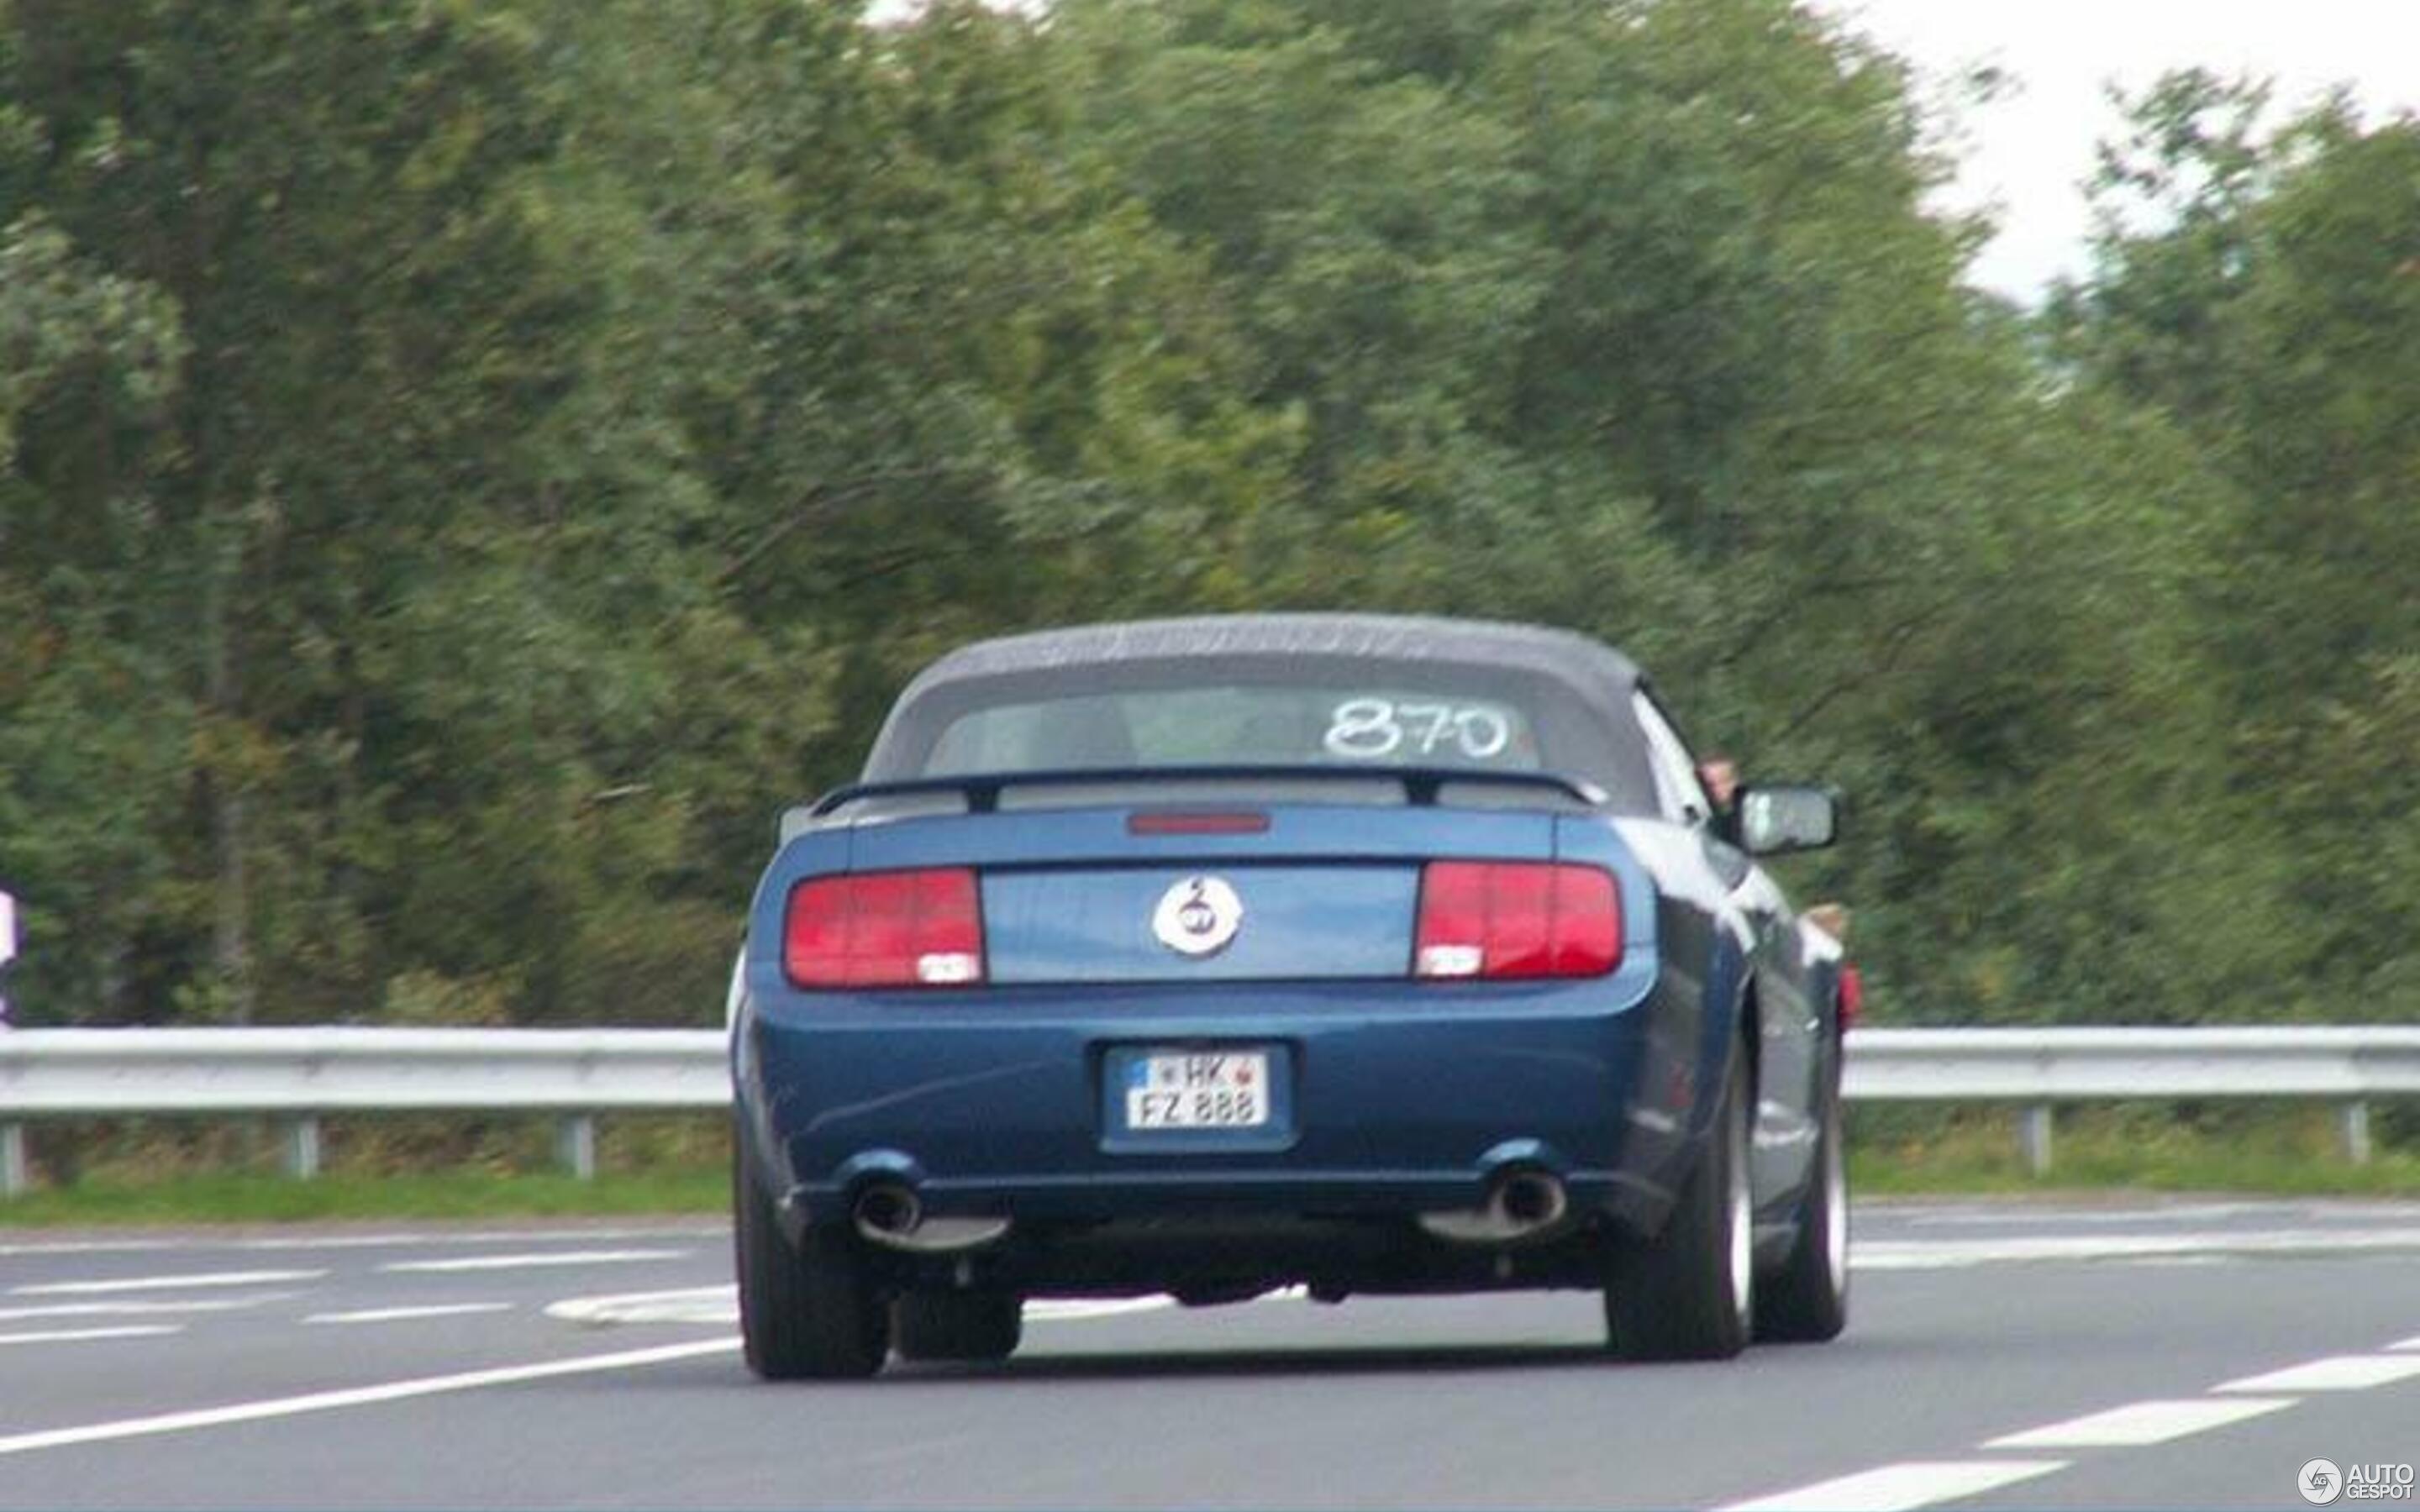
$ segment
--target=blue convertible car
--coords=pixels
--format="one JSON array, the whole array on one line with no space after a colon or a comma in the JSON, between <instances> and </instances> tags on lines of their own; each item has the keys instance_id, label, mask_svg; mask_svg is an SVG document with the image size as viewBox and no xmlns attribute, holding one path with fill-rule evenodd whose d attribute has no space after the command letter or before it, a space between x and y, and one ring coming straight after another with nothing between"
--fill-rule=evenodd
<instances>
[{"instance_id":1,"label":"blue convertible car","mask_svg":"<svg viewBox=\"0 0 2420 1512\"><path fill-rule=\"evenodd\" d=\"M1512 625L1358 615L1272 615L1098 625L990 641L950 654L908 687L873 746L861 781L791 813L755 897L731 996L737 1273L746 1359L765 1378L865 1376L887 1359L992 1359L1016 1349L1026 1296L1162 1292L1205 1304L1300 1285L1312 1295L1572 1287L1602 1291L1612 1348L1628 1358L1725 1358L1753 1338L1828 1339L1845 1320L1846 1199L1840 1129L1839 945L1798 918L1754 856L1829 842L1836 814L1829 789L1747 785L1718 802L1648 680L1621 654L1571 633Z\"/></svg>"}]
</instances>

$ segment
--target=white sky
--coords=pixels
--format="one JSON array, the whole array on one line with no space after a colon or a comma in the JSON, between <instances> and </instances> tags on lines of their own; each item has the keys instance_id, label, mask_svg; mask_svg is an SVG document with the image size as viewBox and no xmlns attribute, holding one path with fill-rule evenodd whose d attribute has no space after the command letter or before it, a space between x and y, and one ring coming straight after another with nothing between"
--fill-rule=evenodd
<instances>
[{"instance_id":1,"label":"white sky","mask_svg":"<svg viewBox=\"0 0 2420 1512\"><path fill-rule=\"evenodd\" d=\"M1970 270L1974 282L2029 301L2054 274L2082 272L2088 219L2080 185L2092 174L2094 141L2118 134L2118 120L2102 97L2104 81L2137 91L2167 69L2198 65L2224 74L2249 72L2275 79L2279 105L2300 105L2336 83L2349 84L2370 121L2420 108L2420 0L1817 0L1820 5L1917 65L1934 82L1977 65L1993 65L2015 76L2020 87L1995 102L1960 112L1965 167L1947 203L1958 208L1996 207L2002 230Z\"/></svg>"}]
</instances>

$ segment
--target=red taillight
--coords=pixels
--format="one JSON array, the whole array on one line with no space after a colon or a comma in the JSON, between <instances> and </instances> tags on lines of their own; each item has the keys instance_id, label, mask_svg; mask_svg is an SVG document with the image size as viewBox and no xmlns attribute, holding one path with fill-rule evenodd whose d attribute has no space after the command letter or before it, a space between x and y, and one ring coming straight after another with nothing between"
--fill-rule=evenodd
<instances>
[{"instance_id":1,"label":"red taillight","mask_svg":"<svg viewBox=\"0 0 2420 1512\"><path fill-rule=\"evenodd\" d=\"M983 980L983 929L976 874L970 868L946 868L826 876L799 883L790 892L785 918L784 965L791 981L803 988L853 988L969 985Z\"/></svg>"},{"instance_id":2,"label":"red taillight","mask_svg":"<svg viewBox=\"0 0 2420 1512\"><path fill-rule=\"evenodd\" d=\"M1864 992L1861 973L1855 965L1843 961L1838 969L1838 1021L1840 1029L1844 1032L1856 1026L1862 1016Z\"/></svg>"},{"instance_id":3,"label":"red taillight","mask_svg":"<svg viewBox=\"0 0 2420 1512\"><path fill-rule=\"evenodd\" d=\"M1590 866L1546 863L1438 861L1424 868L1414 961L1414 975L1430 979L1501 979L1588 977L1611 972L1621 962L1622 923L1618 891L1612 874Z\"/></svg>"}]
</instances>

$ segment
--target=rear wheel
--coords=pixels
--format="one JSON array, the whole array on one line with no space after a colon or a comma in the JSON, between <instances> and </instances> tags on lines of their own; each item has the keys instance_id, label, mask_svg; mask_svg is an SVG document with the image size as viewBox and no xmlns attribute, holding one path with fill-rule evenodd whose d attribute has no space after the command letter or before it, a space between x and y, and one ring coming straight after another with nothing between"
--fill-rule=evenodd
<instances>
[{"instance_id":1,"label":"rear wheel","mask_svg":"<svg viewBox=\"0 0 2420 1512\"><path fill-rule=\"evenodd\" d=\"M1814 1175L1800 1206L1797 1236L1783 1267L1761 1281L1756 1293L1755 1334L1760 1340L1819 1342L1836 1337L1846 1324L1848 1286L1848 1195L1837 1050L1826 1080Z\"/></svg>"},{"instance_id":2,"label":"rear wheel","mask_svg":"<svg viewBox=\"0 0 2420 1512\"><path fill-rule=\"evenodd\" d=\"M1638 1360L1717 1360L1736 1355L1748 1341L1754 1300L1753 1219L1748 1170L1748 1098L1744 1057L1734 1057L1707 1142L1663 1230L1650 1242L1622 1244L1611 1256L1605 1303L1611 1346L1624 1358Z\"/></svg>"},{"instance_id":3,"label":"rear wheel","mask_svg":"<svg viewBox=\"0 0 2420 1512\"><path fill-rule=\"evenodd\" d=\"M735 1136L734 1190L737 1278L744 1356L751 1370L767 1380L864 1378L876 1373L883 1363L889 1343L886 1312L865 1279L853 1236L828 1226L809 1226L801 1244L793 1247L782 1231L773 1204L746 1154L745 1136Z\"/></svg>"},{"instance_id":4,"label":"rear wheel","mask_svg":"<svg viewBox=\"0 0 2420 1512\"><path fill-rule=\"evenodd\" d=\"M900 1296L893 1309L894 1342L904 1360L948 1361L996 1361L1009 1358L1020 1342L1022 1299L1013 1292L918 1292Z\"/></svg>"}]
</instances>

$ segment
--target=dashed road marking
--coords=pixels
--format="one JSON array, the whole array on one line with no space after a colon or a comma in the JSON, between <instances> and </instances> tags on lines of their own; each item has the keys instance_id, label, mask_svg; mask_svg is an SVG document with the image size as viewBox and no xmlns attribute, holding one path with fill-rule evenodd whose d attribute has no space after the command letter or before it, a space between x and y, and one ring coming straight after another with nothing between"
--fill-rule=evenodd
<instances>
[{"instance_id":1,"label":"dashed road marking","mask_svg":"<svg viewBox=\"0 0 2420 1512\"><path fill-rule=\"evenodd\" d=\"M96 1295L139 1291L266 1285L321 1279L329 1273L326 1270L278 1270L200 1273L115 1279L47 1283L12 1288L11 1295Z\"/></svg>"},{"instance_id":2,"label":"dashed road marking","mask_svg":"<svg viewBox=\"0 0 2420 1512\"><path fill-rule=\"evenodd\" d=\"M409 1380L380 1384L0 1437L0 1456L187 1431L573 1375L629 1369L735 1350L738 1342L735 1336L633 1350Z\"/></svg>"},{"instance_id":3,"label":"dashed road marking","mask_svg":"<svg viewBox=\"0 0 2420 1512\"><path fill-rule=\"evenodd\" d=\"M1024 1315L1029 1321L1079 1320L1157 1310L1176 1306L1175 1298L1163 1294L1135 1298L1040 1300L1028 1304ZM1273 1293L1257 1301L1274 1300L1279 1295Z\"/></svg>"},{"instance_id":4,"label":"dashed road marking","mask_svg":"<svg viewBox=\"0 0 2420 1512\"><path fill-rule=\"evenodd\" d=\"M711 1287L565 1299L545 1307L546 1317L587 1326L648 1323L690 1323L728 1327L738 1320L736 1288L728 1284ZM1029 1323L1078 1320L1157 1310L1174 1306L1174 1300L1163 1294L1135 1298L1036 1300L1027 1303L1023 1315Z\"/></svg>"},{"instance_id":5,"label":"dashed road marking","mask_svg":"<svg viewBox=\"0 0 2420 1512\"><path fill-rule=\"evenodd\" d=\"M1988 1449L2026 1449L2136 1446L2162 1443L2293 1406L2300 1398L2288 1396L2244 1396L2228 1399L2199 1398L2143 1401L1990 1440L1983 1446Z\"/></svg>"},{"instance_id":6,"label":"dashed road marking","mask_svg":"<svg viewBox=\"0 0 2420 1512\"><path fill-rule=\"evenodd\" d=\"M304 1324L318 1325L365 1324L510 1311L516 1304L503 1302L402 1306L306 1315L302 1320Z\"/></svg>"},{"instance_id":7,"label":"dashed road marking","mask_svg":"<svg viewBox=\"0 0 2420 1512\"><path fill-rule=\"evenodd\" d=\"M545 1316L559 1320L597 1327L628 1323L692 1323L729 1327L737 1322L737 1304L735 1286L726 1284L700 1288L565 1299L546 1305Z\"/></svg>"},{"instance_id":8,"label":"dashed road marking","mask_svg":"<svg viewBox=\"0 0 2420 1512\"><path fill-rule=\"evenodd\" d=\"M74 1330L42 1331L0 1335L0 1346L72 1342L129 1338L170 1335L181 1332L181 1325L131 1325L116 1327Z\"/></svg>"},{"instance_id":9,"label":"dashed road marking","mask_svg":"<svg viewBox=\"0 0 2420 1512\"><path fill-rule=\"evenodd\" d=\"M0 1322L40 1319L103 1316L114 1317L220 1313L256 1308L272 1302L290 1299L296 1292L276 1292L232 1299L150 1301L131 1300L53 1304L0 1308Z\"/></svg>"},{"instance_id":10,"label":"dashed road marking","mask_svg":"<svg viewBox=\"0 0 2420 1512\"><path fill-rule=\"evenodd\" d=\"M663 1249L624 1249L620 1250L553 1251L458 1257L445 1259L390 1262L380 1267L380 1272L395 1273L446 1273L689 1259L693 1251Z\"/></svg>"},{"instance_id":11,"label":"dashed road marking","mask_svg":"<svg viewBox=\"0 0 2420 1512\"><path fill-rule=\"evenodd\" d=\"M2420 1353L2348 1355L2330 1357L2220 1384L2211 1390L2227 1393L2289 1393L2360 1390L2420 1377Z\"/></svg>"},{"instance_id":12,"label":"dashed road marking","mask_svg":"<svg viewBox=\"0 0 2420 1512\"><path fill-rule=\"evenodd\" d=\"M1975 1495L2053 1473L2068 1466L2065 1460L1961 1460L1900 1462L1725 1506L1717 1512L1901 1512L1945 1501Z\"/></svg>"},{"instance_id":13,"label":"dashed road marking","mask_svg":"<svg viewBox=\"0 0 2420 1512\"><path fill-rule=\"evenodd\" d=\"M1875 1241L1854 1242L1850 1256L1853 1268L1870 1271L1924 1271L2002 1264L2187 1257L2319 1256L2420 1251L2420 1227L2404 1227L2364 1230L2316 1227L2260 1230L2186 1232L2161 1234L2081 1234L2024 1238Z\"/></svg>"},{"instance_id":14,"label":"dashed road marking","mask_svg":"<svg viewBox=\"0 0 2420 1512\"><path fill-rule=\"evenodd\" d=\"M2303 1393L2356 1391L2420 1378L2420 1335L2388 1347L2393 1352L2333 1356L2221 1383L2205 1397L2148 1400L1993 1438L1981 1446L1987 1450L2125 1448L2158 1444L2284 1410L2301 1402ZM1910 1508L1973 1495L2063 1469L2073 1461L2062 1460L1958 1460L1901 1462L1731 1504L1717 1512L1782 1512L1786 1509Z\"/></svg>"},{"instance_id":15,"label":"dashed road marking","mask_svg":"<svg viewBox=\"0 0 2420 1512\"><path fill-rule=\"evenodd\" d=\"M342 1251L362 1249L543 1243L552 1242L608 1242L728 1239L727 1225L695 1225L444 1231L395 1230L356 1233L312 1233L245 1238L208 1235L139 1238L0 1242L0 1257L107 1254L192 1252Z\"/></svg>"},{"instance_id":16,"label":"dashed road marking","mask_svg":"<svg viewBox=\"0 0 2420 1512\"><path fill-rule=\"evenodd\" d=\"M2151 1205L2127 1205L2106 1210L2070 1208L2055 1211L2055 1220L2063 1225L2085 1226L2220 1221L2278 1211L2278 1205L2238 1201L2185 1202ZM1912 1227L2039 1227L2044 1220L2043 1211L2030 1205L1997 1205L1979 1208L1938 1209L1902 1206L1899 1209ZM2412 1206L2386 1209L2386 1214L2407 1220L2420 1214Z\"/></svg>"}]
</instances>

